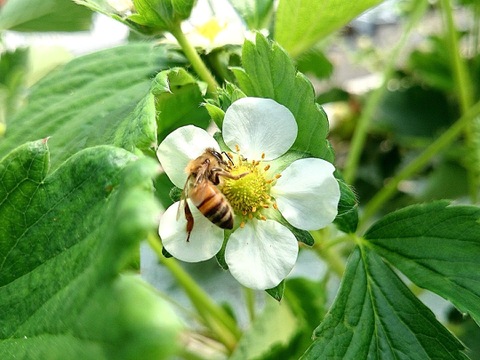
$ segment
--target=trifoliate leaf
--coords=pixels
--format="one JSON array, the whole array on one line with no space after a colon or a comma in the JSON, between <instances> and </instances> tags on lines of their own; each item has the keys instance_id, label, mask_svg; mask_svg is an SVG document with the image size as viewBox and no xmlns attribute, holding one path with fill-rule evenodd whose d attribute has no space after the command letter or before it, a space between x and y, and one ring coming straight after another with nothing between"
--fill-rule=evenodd
<instances>
[{"instance_id":1,"label":"trifoliate leaf","mask_svg":"<svg viewBox=\"0 0 480 360\"><path fill-rule=\"evenodd\" d=\"M136 276L119 274L137 253L139 242L148 235L156 232L159 210L153 198L151 179L157 171L156 162L146 159L135 161L135 157L125 150L106 146L95 147L77 153L54 172L48 175L49 153L45 140L24 144L16 149L0 162L0 288L0 358L53 359L123 359L146 358L165 359L174 354L179 324L169 307L145 284Z\"/></svg>"},{"instance_id":2,"label":"trifoliate leaf","mask_svg":"<svg viewBox=\"0 0 480 360\"><path fill-rule=\"evenodd\" d=\"M472 206L449 206L449 202L440 201L421 205L413 205L390 214L382 218L367 231L365 237L379 254L386 258L391 264L399 269L412 281L419 286L436 293L449 300L463 312L468 312L480 325L480 208Z\"/></svg>"},{"instance_id":3,"label":"trifoliate leaf","mask_svg":"<svg viewBox=\"0 0 480 360\"><path fill-rule=\"evenodd\" d=\"M298 133L297 138L291 149L303 153L328 160L333 162L333 153L326 139L328 131L328 122L326 114L320 106L315 103L314 89L309 80L302 74L297 72L291 60L285 51L277 43L269 43L265 37L258 33L255 42L249 41L244 42L242 54L242 68L236 68L232 69L239 83L241 90L248 96L270 98L285 106L293 113L298 125Z\"/></svg>"},{"instance_id":4,"label":"trifoliate leaf","mask_svg":"<svg viewBox=\"0 0 480 360\"><path fill-rule=\"evenodd\" d=\"M349 259L344 277L334 303L322 322L314 332L315 340L301 359L419 359L465 359L462 344L436 320L432 312L421 303L391 269L372 250L357 248Z\"/></svg>"}]
</instances>

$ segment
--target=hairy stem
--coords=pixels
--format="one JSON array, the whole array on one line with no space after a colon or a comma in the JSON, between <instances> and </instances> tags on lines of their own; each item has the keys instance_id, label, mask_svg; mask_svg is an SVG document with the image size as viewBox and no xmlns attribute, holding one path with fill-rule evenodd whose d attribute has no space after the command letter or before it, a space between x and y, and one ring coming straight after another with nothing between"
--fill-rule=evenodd
<instances>
[{"instance_id":1,"label":"hairy stem","mask_svg":"<svg viewBox=\"0 0 480 360\"><path fill-rule=\"evenodd\" d=\"M215 95L216 91L219 86L215 79L205 64L201 59L199 55L195 49L182 31L180 25L170 30L172 35L176 38L177 41L182 48L183 52L190 62L193 68L201 79L207 83L207 87L208 91L211 95Z\"/></svg>"}]
</instances>

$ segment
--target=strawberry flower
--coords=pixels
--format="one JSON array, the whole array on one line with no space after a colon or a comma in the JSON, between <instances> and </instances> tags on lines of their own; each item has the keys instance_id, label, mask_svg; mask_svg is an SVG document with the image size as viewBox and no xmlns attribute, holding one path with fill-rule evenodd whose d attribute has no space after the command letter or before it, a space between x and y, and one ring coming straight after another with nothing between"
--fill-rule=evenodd
<instances>
[{"instance_id":1,"label":"strawberry flower","mask_svg":"<svg viewBox=\"0 0 480 360\"><path fill-rule=\"evenodd\" d=\"M218 186L235 212L235 226L228 239L225 250L225 259L231 273L244 286L254 289L268 289L277 286L293 269L298 253L298 243L292 232L278 220L282 217L294 227L304 230L315 230L325 227L335 219L340 195L339 185L333 175L334 166L325 160L317 158L305 158L292 161L287 152L296 140L298 128L294 116L287 108L270 99L248 97L237 100L226 111L222 127L222 136L232 162L232 175L249 173L237 180L224 178ZM186 220L183 215L176 219L179 205L177 201L166 210L160 221L159 234L166 250L177 259L188 262L198 262L212 258L220 251L225 237L224 230L209 221L193 204L189 203L194 219L194 227L187 243ZM166 174L177 187L183 188L187 179L186 165L204 152L207 147L222 151L216 140L204 130L191 125L179 128L167 136L158 148L157 155Z\"/></svg>"}]
</instances>

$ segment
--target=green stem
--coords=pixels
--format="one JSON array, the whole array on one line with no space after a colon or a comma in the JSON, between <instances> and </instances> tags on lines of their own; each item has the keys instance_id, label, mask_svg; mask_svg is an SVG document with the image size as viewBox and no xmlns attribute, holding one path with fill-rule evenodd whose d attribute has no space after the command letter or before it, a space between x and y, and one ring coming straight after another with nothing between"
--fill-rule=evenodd
<instances>
[{"instance_id":1,"label":"green stem","mask_svg":"<svg viewBox=\"0 0 480 360\"><path fill-rule=\"evenodd\" d=\"M330 269L334 272L340 277L342 277L345 270L345 263L343 259L338 252L335 251L331 246L327 246L322 233L322 229L318 231L312 231L311 233L315 241L314 249L315 249L317 254L327 263Z\"/></svg>"},{"instance_id":2,"label":"green stem","mask_svg":"<svg viewBox=\"0 0 480 360\"><path fill-rule=\"evenodd\" d=\"M211 95L215 95L216 91L219 86L215 79L204 63L195 49L182 31L180 25L178 25L170 30L171 34L175 37L179 44L182 48L183 52L190 62L193 68L201 79L207 83L207 87L208 91Z\"/></svg>"},{"instance_id":3,"label":"green stem","mask_svg":"<svg viewBox=\"0 0 480 360\"><path fill-rule=\"evenodd\" d=\"M416 7L410 16L409 21L405 26L405 30L402 31L402 36L400 40L394 48L388 58L383 75L383 80L381 86L372 92L368 99L356 126L347 160L343 171L343 175L346 182L351 184L355 178L361 154L364 147L370 123L375 111L383 96L387 87L387 84L393 73L399 53L404 46L411 32L426 10L428 6L428 2L424 0L416 2Z\"/></svg>"},{"instance_id":4,"label":"green stem","mask_svg":"<svg viewBox=\"0 0 480 360\"><path fill-rule=\"evenodd\" d=\"M476 117L480 115L480 100L472 107L457 121L435 141L429 146L414 160L406 166L379 191L370 201L366 206L362 215L359 229L363 228L367 222L385 202L389 200L397 190L400 182L412 176L424 167L430 160L434 156L454 141Z\"/></svg>"},{"instance_id":5,"label":"green stem","mask_svg":"<svg viewBox=\"0 0 480 360\"><path fill-rule=\"evenodd\" d=\"M467 65L461 55L458 39L458 33L454 21L450 0L441 0L442 10L447 34L446 34L450 57L451 67L457 91L456 91L460 105L462 116L473 105L473 87L468 75ZM465 127L464 133L467 149L469 149L471 156L466 159L465 164L467 169L468 175L469 192L471 200L475 203L478 198L479 177L476 170L478 159L476 141L477 137L480 136L480 130L472 120Z\"/></svg>"},{"instance_id":6,"label":"green stem","mask_svg":"<svg viewBox=\"0 0 480 360\"><path fill-rule=\"evenodd\" d=\"M250 322L253 322L255 318L255 291L249 288L244 287L245 300Z\"/></svg>"},{"instance_id":7,"label":"green stem","mask_svg":"<svg viewBox=\"0 0 480 360\"><path fill-rule=\"evenodd\" d=\"M161 246L157 238L149 237L148 241L153 250L157 253L159 261L168 269L175 278L180 286L182 286L194 306L205 323L230 352L234 350L238 341L241 336L241 332L234 321L224 309L217 305L197 284L191 277L178 263L175 259L171 258L168 259L163 256Z\"/></svg>"}]
</instances>

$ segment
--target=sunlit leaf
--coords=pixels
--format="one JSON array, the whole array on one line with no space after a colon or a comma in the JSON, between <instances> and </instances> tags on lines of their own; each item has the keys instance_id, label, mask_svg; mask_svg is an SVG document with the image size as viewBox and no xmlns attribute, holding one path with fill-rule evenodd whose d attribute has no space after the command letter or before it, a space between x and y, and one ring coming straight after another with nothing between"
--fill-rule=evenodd
<instances>
[{"instance_id":1,"label":"sunlit leaf","mask_svg":"<svg viewBox=\"0 0 480 360\"><path fill-rule=\"evenodd\" d=\"M0 12L0 29L7 30L44 32L51 31L83 31L90 29L92 13L83 7L78 5L71 1L61 0L12 0L5 3Z\"/></svg>"},{"instance_id":2,"label":"sunlit leaf","mask_svg":"<svg viewBox=\"0 0 480 360\"><path fill-rule=\"evenodd\" d=\"M145 159L136 161L132 154L122 149L105 146L91 148L78 153L49 175L49 152L45 140L25 144L16 149L0 162L0 305L0 315L2 322L0 329L0 358L5 359L21 358L64 359L102 359L167 358L175 352L179 323L167 305L145 284L136 276L119 274L136 255L139 242L156 231L159 210L153 199L151 180L157 170L155 162Z\"/></svg>"},{"instance_id":3,"label":"sunlit leaf","mask_svg":"<svg viewBox=\"0 0 480 360\"><path fill-rule=\"evenodd\" d=\"M44 78L32 89L27 105L13 117L7 120L7 133L0 143L0 155L5 154L21 143L50 136L49 145L52 150L52 166L56 167L70 156L83 148L104 144L129 143L141 148L153 144L156 128L152 100L149 104L139 101L148 95L152 77L159 71L178 63L181 59L164 48L142 43L132 43L127 45L84 56L73 60ZM126 134L119 134L119 127L128 130Z\"/></svg>"},{"instance_id":4,"label":"sunlit leaf","mask_svg":"<svg viewBox=\"0 0 480 360\"><path fill-rule=\"evenodd\" d=\"M274 38L280 44L294 57L298 56L314 44L328 35L346 25L357 16L369 8L382 2L382 0L359 0L355 1L333 0L328 1L320 0L280 0L276 15L275 31Z\"/></svg>"}]
</instances>

